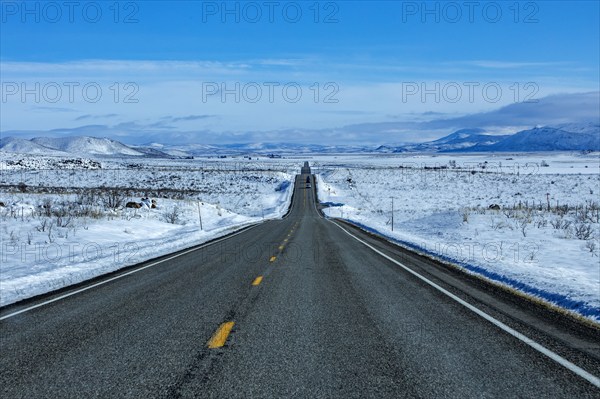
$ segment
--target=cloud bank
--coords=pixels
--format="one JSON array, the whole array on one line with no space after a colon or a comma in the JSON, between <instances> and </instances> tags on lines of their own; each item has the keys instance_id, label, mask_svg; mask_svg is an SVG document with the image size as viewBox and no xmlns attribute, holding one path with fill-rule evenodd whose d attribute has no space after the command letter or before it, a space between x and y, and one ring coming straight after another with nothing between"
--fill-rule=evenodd
<instances>
[{"instance_id":1,"label":"cloud bank","mask_svg":"<svg viewBox=\"0 0 600 399\"><path fill-rule=\"evenodd\" d=\"M375 144L417 142L435 139L459 129L479 127L498 134L515 131L539 125L550 125L591 121L600 122L600 92L581 93L558 94L541 98L537 101L511 104L489 111L457 116L428 111L403 118L396 116L387 121L351 124L335 128L317 129L294 128L267 130L245 130L233 131L209 129L181 129L175 125L180 122L194 122L218 119L218 115L204 114L178 115L165 115L149 121L132 120L113 124L92 124L44 130L12 130L2 132L2 136L13 136L27 138L38 136L78 136L82 135L108 137L122 141L128 144L142 144L157 142L183 145L192 143L211 144L259 142L287 142L313 144ZM102 117L115 118L117 114L97 115L86 114L78 117L78 121L91 120Z\"/></svg>"}]
</instances>

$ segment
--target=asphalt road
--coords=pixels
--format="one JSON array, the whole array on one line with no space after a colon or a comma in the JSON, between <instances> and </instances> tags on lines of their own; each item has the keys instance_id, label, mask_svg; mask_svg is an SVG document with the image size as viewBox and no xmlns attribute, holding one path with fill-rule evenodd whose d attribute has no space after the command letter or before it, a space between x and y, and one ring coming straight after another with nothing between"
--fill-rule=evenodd
<instances>
[{"instance_id":1,"label":"asphalt road","mask_svg":"<svg viewBox=\"0 0 600 399\"><path fill-rule=\"evenodd\" d=\"M59 300L46 304L71 289L0 309L0 391L2 398L176 398L373 397L380 398L425 397L468 397L600 398L600 388L523 341L531 340L595 377L600 375L600 335L598 330L572 321L452 269L420 257L342 223L323 219L316 208L313 176L311 188L305 188L310 169L306 164L297 178L291 211L285 219L266 222L232 237ZM524 336L518 339L458 301L462 300ZM395 263L399 262L456 297L452 298ZM342 230L341 226L381 253L375 252ZM37 304L42 306L7 317Z\"/></svg>"}]
</instances>

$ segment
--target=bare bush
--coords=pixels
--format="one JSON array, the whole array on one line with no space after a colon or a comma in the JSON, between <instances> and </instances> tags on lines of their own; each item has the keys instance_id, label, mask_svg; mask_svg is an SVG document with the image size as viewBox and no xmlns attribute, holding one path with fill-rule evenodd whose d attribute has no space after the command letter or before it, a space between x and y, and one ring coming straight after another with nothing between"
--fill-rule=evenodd
<instances>
[{"instance_id":1,"label":"bare bush","mask_svg":"<svg viewBox=\"0 0 600 399\"><path fill-rule=\"evenodd\" d=\"M597 203L592 201L588 201L581 209L577 214L577 220L583 222L600 223L600 207Z\"/></svg>"},{"instance_id":2,"label":"bare bush","mask_svg":"<svg viewBox=\"0 0 600 399\"><path fill-rule=\"evenodd\" d=\"M171 210L164 213L162 215L163 220L167 222L168 223L174 224L178 224L181 216L179 208L175 205Z\"/></svg>"},{"instance_id":3,"label":"bare bush","mask_svg":"<svg viewBox=\"0 0 600 399\"><path fill-rule=\"evenodd\" d=\"M51 212L55 217L55 223L57 227L68 227L76 213L73 208L66 204L62 204Z\"/></svg>"},{"instance_id":4,"label":"bare bush","mask_svg":"<svg viewBox=\"0 0 600 399\"><path fill-rule=\"evenodd\" d=\"M118 208L122 206L125 198L119 191L115 189L111 189L105 193L103 198L103 202L106 207L110 209L114 209Z\"/></svg>"},{"instance_id":5,"label":"bare bush","mask_svg":"<svg viewBox=\"0 0 600 399\"><path fill-rule=\"evenodd\" d=\"M87 189L82 192L79 193L77 197L77 203L83 206L92 206L97 204L98 200L98 196L96 190L91 189Z\"/></svg>"},{"instance_id":6,"label":"bare bush","mask_svg":"<svg viewBox=\"0 0 600 399\"><path fill-rule=\"evenodd\" d=\"M574 226L574 233L576 238L582 240L588 240L592 238L593 236L594 230L592 226L590 224L586 223L579 223Z\"/></svg>"},{"instance_id":7,"label":"bare bush","mask_svg":"<svg viewBox=\"0 0 600 399\"><path fill-rule=\"evenodd\" d=\"M55 218L57 228L58 227L68 227L71 223L73 219L73 216L67 216L59 215L61 216L56 216L56 220Z\"/></svg>"},{"instance_id":8,"label":"bare bush","mask_svg":"<svg viewBox=\"0 0 600 399\"><path fill-rule=\"evenodd\" d=\"M587 242L586 240L585 248L595 256L598 248L597 243L593 240L588 240Z\"/></svg>"},{"instance_id":9,"label":"bare bush","mask_svg":"<svg viewBox=\"0 0 600 399\"><path fill-rule=\"evenodd\" d=\"M527 232L527 228L530 223L531 223L531 219L528 217L522 217L517 219L516 224L519 229L522 233L523 237L526 237Z\"/></svg>"},{"instance_id":10,"label":"bare bush","mask_svg":"<svg viewBox=\"0 0 600 399\"><path fill-rule=\"evenodd\" d=\"M569 210L569 206L567 205L559 206L557 205L555 209L555 213L560 216L562 217L568 214Z\"/></svg>"},{"instance_id":11,"label":"bare bush","mask_svg":"<svg viewBox=\"0 0 600 399\"><path fill-rule=\"evenodd\" d=\"M41 220L38 226L36 226L36 230L40 232L45 232L48 226L48 224L49 220L45 218Z\"/></svg>"},{"instance_id":12,"label":"bare bush","mask_svg":"<svg viewBox=\"0 0 600 399\"><path fill-rule=\"evenodd\" d=\"M502 210L502 213L509 219L513 218L516 216L516 212L514 209L506 208Z\"/></svg>"},{"instance_id":13,"label":"bare bush","mask_svg":"<svg viewBox=\"0 0 600 399\"><path fill-rule=\"evenodd\" d=\"M563 219L557 219L555 220L550 222L550 223L554 229L559 230L567 230L571 225L571 221L570 221Z\"/></svg>"}]
</instances>

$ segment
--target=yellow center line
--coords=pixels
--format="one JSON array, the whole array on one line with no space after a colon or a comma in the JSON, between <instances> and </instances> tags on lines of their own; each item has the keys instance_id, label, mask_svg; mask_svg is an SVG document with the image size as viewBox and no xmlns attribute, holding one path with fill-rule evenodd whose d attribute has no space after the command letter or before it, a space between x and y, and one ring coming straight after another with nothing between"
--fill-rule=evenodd
<instances>
[{"instance_id":1,"label":"yellow center line","mask_svg":"<svg viewBox=\"0 0 600 399\"><path fill-rule=\"evenodd\" d=\"M276 256L271 256L270 261L270 262L274 262L276 260Z\"/></svg>"},{"instance_id":2,"label":"yellow center line","mask_svg":"<svg viewBox=\"0 0 600 399\"><path fill-rule=\"evenodd\" d=\"M284 248L284 245L281 245L278 247L281 252Z\"/></svg>"},{"instance_id":3,"label":"yellow center line","mask_svg":"<svg viewBox=\"0 0 600 399\"><path fill-rule=\"evenodd\" d=\"M218 348L223 347L235 323L232 321L226 322L221 324L220 326L210 339L207 344L208 348L215 349L213 348Z\"/></svg>"},{"instance_id":4,"label":"yellow center line","mask_svg":"<svg viewBox=\"0 0 600 399\"><path fill-rule=\"evenodd\" d=\"M252 282L252 286L256 286L260 285L261 281L262 283L263 277L264 276L259 276Z\"/></svg>"}]
</instances>

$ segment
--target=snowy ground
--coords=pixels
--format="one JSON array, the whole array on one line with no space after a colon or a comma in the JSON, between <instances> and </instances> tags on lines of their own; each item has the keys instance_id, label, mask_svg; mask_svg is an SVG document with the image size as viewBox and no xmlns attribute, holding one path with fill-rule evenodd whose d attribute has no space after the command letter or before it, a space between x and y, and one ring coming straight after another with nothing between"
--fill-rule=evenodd
<instances>
[{"instance_id":1,"label":"snowy ground","mask_svg":"<svg viewBox=\"0 0 600 399\"><path fill-rule=\"evenodd\" d=\"M600 322L600 221L599 208L600 178L600 157L596 154L495 155L391 156L361 156L315 157L312 163L317 166L319 200L330 205L325 211L328 216L348 219L383 234L400 243L462 266L470 271L546 300ZM394 204L394 232L391 223L392 196Z\"/></svg>"},{"instance_id":2,"label":"snowy ground","mask_svg":"<svg viewBox=\"0 0 600 399\"><path fill-rule=\"evenodd\" d=\"M229 159L181 160L95 160L1 154L0 163L0 222L1 257L0 262L0 306L67 286L165 254L205 242L264 219L281 217L287 211L293 189L294 175L299 171L300 161ZM126 202L135 202L143 206L138 209L125 207ZM152 208L151 198L156 200L156 207ZM145 203L141 197L151 197Z\"/></svg>"}]
</instances>

